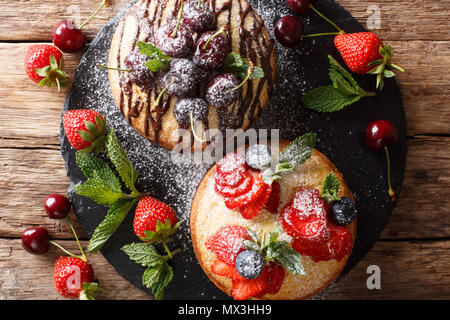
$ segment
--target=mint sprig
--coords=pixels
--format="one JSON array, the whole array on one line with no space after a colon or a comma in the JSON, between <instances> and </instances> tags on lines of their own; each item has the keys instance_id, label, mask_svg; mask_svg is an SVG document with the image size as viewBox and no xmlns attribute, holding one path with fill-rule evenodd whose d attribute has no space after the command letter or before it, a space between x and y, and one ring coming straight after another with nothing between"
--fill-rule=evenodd
<instances>
[{"instance_id":1,"label":"mint sprig","mask_svg":"<svg viewBox=\"0 0 450 320\"><path fill-rule=\"evenodd\" d=\"M280 153L279 162L276 166L275 171L268 169L263 172L263 178L266 184L272 184L274 181L282 178L282 176L292 171L299 166L303 164L306 160L310 158L314 150L314 147L318 136L314 133L309 133L297 138L285 149Z\"/></svg>"},{"instance_id":2,"label":"mint sprig","mask_svg":"<svg viewBox=\"0 0 450 320\"><path fill-rule=\"evenodd\" d=\"M329 173L322 183L322 191L321 196L327 203L331 203L335 201L340 201L341 199L338 195L340 184L338 180L334 174L333 173Z\"/></svg>"},{"instance_id":3,"label":"mint sprig","mask_svg":"<svg viewBox=\"0 0 450 320\"><path fill-rule=\"evenodd\" d=\"M250 75L248 75L251 64L247 63L245 59L235 52L231 52L226 59L224 63L224 68L226 72L231 73L237 76L242 78L255 79L264 78L264 72L262 68L257 66L254 66L252 71Z\"/></svg>"},{"instance_id":4,"label":"mint sprig","mask_svg":"<svg viewBox=\"0 0 450 320\"><path fill-rule=\"evenodd\" d=\"M122 246L121 250L127 254L131 260L132 260L146 268L143 274L142 279L143 285L148 288L152 288L152 292L157 300L163 299L164 295L164 289L171 281L173 277L173 270L167 261L171 258L168 255L164 256L159 254L153 245L148 243L133 243ZM178 249L172 252L173 255L180 250Z\"/></svg>"},{"instance_id":5,"label":"mint sprig","mask_svg":"<svg viewBox=\"0 0 450 320\"><path fill-rule=\"evenodd\" d=\"M333 84L316 88L315 88L305 94L302 99L303 106L316 111L329 113L338 111L358 101L363 97L372 96L376 94L363 90L349 72L338 63L334 58L328 55L330 64L329 71L329 76Z\"/></svg>"},{"instance_id":6,"label":"mint sprig","mask_svg":"<svg viewBox=\"0 0 450 320\"><path fill-rule=\"evenodd\" d=\"M281 265L290 272L296 275L304 275L305 271L302 263L300 254L296 251L285 241L277 241L281 232L281 228L277 225L267 234L263 232L261 239L252 231L248 229L247 230L250 236L251 240L244 240L245 249L257 251L264 257L265 261L273 261Z\"/></svg>"},{"instance_id":7,"label":"mint sprig","mask_svg":"<svg viewBox=\"0 0 450 320\"><path fill-rule=\"evenodd\" d=\"M146 62L146 67L153 72L157 72L169 68L171 61L170 57L166 55L158 48L150 43L146 43L141 41L137 41L137 46L141 54L146 55L152 59Z\"/></svg>"}]
</instances>

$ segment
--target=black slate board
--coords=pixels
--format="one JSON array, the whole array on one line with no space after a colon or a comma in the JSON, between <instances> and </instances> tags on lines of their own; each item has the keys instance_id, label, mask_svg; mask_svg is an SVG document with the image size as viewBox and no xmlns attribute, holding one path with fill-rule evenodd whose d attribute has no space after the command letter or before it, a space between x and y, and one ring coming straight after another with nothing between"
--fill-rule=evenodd
<instances>
[{"instance_id":1,"label":"black slate board","mask_svg":"<svg viewBox=\"0 0 450 320\"><path fill-rule=\"evenodd\" d=\"M355 196L359 213L358 220L358 234L355 246L344 272L348 272L353 267L369 252L387 223L394 206L386 192L386 166L384 152L376 153L365 147L363 138L366 125L375 119L389 119L398 127L400 134L400 143L390 147L393 186L398 195L403 181L406 157L406 122L400 92L394 79L388 79L383 91L374 98L366 98L342 111L331 114L322 114L311 111L301 106L300 99L303 93L317 86L329 84L327 54L331 54L340 61L339 55L333 44L333 36L311 39L305 39L300 47L294 50L276 45L277 59L277 77L275 94L261 116L252 127L257 128L280 128L281 138L292 139L307 132L316 132L319 138L317 148L332 160L345 177ZM106 63L111 39L117 24L128 8L124 9L102 28L85 53L77 70L74 84L67 98L62 115L69 109L88 108L96 110L107 116L110 125L115 129L127 152L140 173L139 183L141 190L148 192L175 208L180 218L188 219L191 202L197 186L208 169L207 165L171 164L170 152L152 144L131 128L120 113L115 104L109 88L107 73L96 67L96 63ZM187 220L173 245L183 247L183 252L177 256L172 263L175 273L173 281L166 289L165 299L229 299L210 282L197 262L191 246ZM91 235L106 213L106 208L74 193L72 186L85 179L75 162L75 152L68 143L61 125L61 150L72 185L69 191L75 212L84 229ZM123 244L138 241L132 230L133 210L101 251L122 277L151 294L151 290L142 287L141 278L144 269L128 259L120 249ZM331 0L319 0L315 6L347 32L357 32L365 30L350 14ZM263 18L272 35L274 24L279 17L292 13L284 0L249 0ZM313 33L331 31L332 27L311 12L302 17L306 25L305 33ZM356 76L358 81L365 90L374 91L374 76Z\"/></svg>"}]
</instances>

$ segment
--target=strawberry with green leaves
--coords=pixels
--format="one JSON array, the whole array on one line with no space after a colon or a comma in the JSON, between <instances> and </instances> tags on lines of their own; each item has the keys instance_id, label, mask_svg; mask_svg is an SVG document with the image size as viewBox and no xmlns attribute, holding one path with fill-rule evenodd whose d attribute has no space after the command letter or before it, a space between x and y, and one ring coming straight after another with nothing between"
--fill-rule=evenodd
<instances>
[{"instance_id":1,"label":"strawberry with green leaves","mask_svg":"<svg viewBox=\"0 0 450 320\"><path fill-rule=\"evenodd\" d=\"M28 49L25 56L25 69L28 77L40 87L45 85L49 87L53 84L57 85L59 92L62 87L66 86L68 82L67 80L68 76L66 72L64 72L64 61L62 53L59 49L52 45L40 44L35 45L31 45Z\"/></svg>"},{"instance_id":2,"label":"strawberry with green leaves","mask_svg":"<svg viewBox=\"0 0 450 320\"><path fill-rule=\"evenodd\" d=\"M92 151L101 151L105 142L106 136L106 120L96 111L88 109L79 109L75 110L70 110L65 113L63 117L63 126L69 143L77 150L83 153L88 153Z\"/></svg>"}]
</instances>

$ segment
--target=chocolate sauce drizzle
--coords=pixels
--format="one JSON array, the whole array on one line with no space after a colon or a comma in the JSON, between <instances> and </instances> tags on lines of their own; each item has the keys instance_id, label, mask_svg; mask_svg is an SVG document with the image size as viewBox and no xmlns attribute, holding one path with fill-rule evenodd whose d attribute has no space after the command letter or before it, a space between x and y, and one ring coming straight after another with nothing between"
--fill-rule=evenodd
<instances>
[{"instance_id":1,"label":"chocolate sauce drizzle","mask_svg":"<svg viewBox=\"0 0 450 320\"><path fill-rule=\"evenodd\" d=\"M233 0L226 1L220 7L216 8L216 0L209 0L209 6L217 18L226 12L226 25L230 28L233 8L237 6L239 13L239 37L240 41L238 51L241 56L249 59L263 68L266 77L259 80L258 86L255 93L252 82L247 84L241 92L239 99L233 106L232 111L224 110L217 110L220 131L229 128L241 128L247 115L249 123L253 122L262 110L260 96L267 81L268 95L272 94L274 81L271 60L271 54L274 44L272 39L258 36L264 26L263 20L252 10L250 3ZM145 135L158 144L159 140L159 133L162 128L162 118L169 108L174 98L166 94L159 106L155 106L155 110L151 110L151 101L156 99L160 91L156 81L153 86L141 89L145 91L147 103L142 103L143 99L137 96L133 104L133 85L126 74L122 73L120 77L120 90L121 88L119 107L122 114L126 115L127 121L131 124L133 118L138 118L145 106L147 117L144 122ZM143 38L145 42L153 42L153 35L162 23L162 16L169 0L144 0L140 5L132 8L128 14L134 16L138 24L133 40L132 51L136 46L138 39ZM175 18L181 5L181 0L176 0L169 19ZM246 18L251 13L254 22L250 30L246 29L244 25ZM123 40L125 23L121 23L119 34L120 44ZM117 66L121 67L122 61L122 55L120 45L117 60ZM155 9L150 17L152 1ZM128 110L124 110L125 104L126 97ZM208 128L208 122L204 121L205 127ZM231 44L231 33L229 39Z\"/></svg>"}]
</instances>

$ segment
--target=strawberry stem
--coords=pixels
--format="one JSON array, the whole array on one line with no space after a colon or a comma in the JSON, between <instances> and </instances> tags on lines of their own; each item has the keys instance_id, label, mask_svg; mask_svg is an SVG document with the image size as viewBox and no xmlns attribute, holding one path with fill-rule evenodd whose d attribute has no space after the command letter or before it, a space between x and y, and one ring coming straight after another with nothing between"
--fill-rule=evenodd
<instances>
[{"instance_id":1,"label":"strawberry stem","mask_svg":"<svg viewBox=\"0 0 450 320\"><path fill-rule=\"evenodd\" d=\"M406 70L401 67L395 64L391 63L390 66L402 72L406 72L404 71Z\"/></svg>"},{"instance_id":2,"label":"strawberry stem","mask_svg":"<svg viewBox=\"0 0 450 320\"><path fill-rule=\"evenodd\" d=\"M181 248L177 248L176 250L172 251L170 255L167 255L163 257L166 260L173 258L174 255L181 251Z\"/></svg>"},{"instance_id":3,"label":"strawberry stem","mask_svg":"<svg viewBox=\"0 0 450 320\"><path fill-rule=\"evenodd\" d=\"M196 133L195 126L193 118L193 114L194 113L190 112L190 120L191 128L194 138L201 143L206 142L206 141L198 137Z\"/></svg>"},{"instance_id":4,"label":"strawberry stem","mask_svg":"<svg viewBox=\"0 0 450 320\"><path fill-rule=\"evenodd\" d=\"M80 30L94 18L106 4L107 2L107 0L104 0L102 3L92 15L79 27Z\"/></svg>"},{"instance_id":5,"label":"strawberry stem","mask_svg":"<svg viewBox=\"0 0 450 320\"><path fill-rule=\"evenodd\" d=\"M181 24L182 17L184 8L184 1L182 0L181 3L180 8L178 14L178 20L175 28L170 36L173 38L175 38L177 37L177 33Z\"/></svg>"},{"instance_id":6,"label":"strawberry stem","mask_svg":"<svg viewBox=\"0 0 450 320\"><path fill-rule=\"evenodd\" d=\"M180 249L175 250L174 253L171 252L164 239L161 239L161 243L163 244L164 248L168 255L168 258L171 259L172 259L174 254L177 252L179 251L176 251Z\"/></svg>"},{"instance_id":7,"label":"strawberry stem","mask_svg":"<svg viewBox=\"0 0 450 320\"><path fill-rule=\"evenodd\" d=\"M49 240L48 243L55 246L61 250L68 255L73 257L76 258L82 259L84 262L84 257L76 255L67 250L63 247L57 243L51 240Z\"/></svg>"},{"instance_id":8,"label":"strawberry stem","mask_svg":"<svg viewBox=\"0 0 450 320\"><path fill-rule=\"evenodd\" d=\"M395 193L391 185L391 179L390 174L391 176L390 163L390 159L389 152L387 146L384 147L384 148L387 160L387 164L388 180L388 185L389 189L388 192L393 202L394 200L395 202L396 197Z\"/></svg>"},{"instance_id":9,"label":"strawberry stem","mask_svg":"<svg viewBox=\"0 0 450 320\"><path fill-rule=\"evenodd\" d=\"M66 221L67 221L73 233L79 248L83 258L81 259L86 262L88 260L84 252L80 242L78 238L77 234L69 217L66 217Z\"/></svg>"},{"instance_id":10,"label":"strawberry stem","mask_svg":"<svg viewBox=\"0 0 450 320\"><path fill-rule=\"evenodd\" d=\"M321 13L311 4L310 3L310 8L317 14L333 26L340 32L338 33L346 33L342 29L329 19L326 17Z\"/></svg>"},{"instance_id":11,"label":"strawberry stem","mask_svg":"<svg viewBox=\"0 0 450 320\"><path fill-rule=\"evenodd\" d=\"M208 39L202 48L203 50L207 50L209 44L211 40L215 38L217 36L224 33L224 32L227 28L227 26L222 26L219 30Z\"/></svg>"},{"instance_id":12,"label":"strawberry stem","mask_svg":"<svg viewBox=\"0 0 450 320\"><path fill-rule=\"evenodd\" d=\"M110 67L105 65L99 64L97 64L97 66L108 70L112 70L126 72L131 72L131 69L125 69Z\"/></svg>"}]
</instances>

